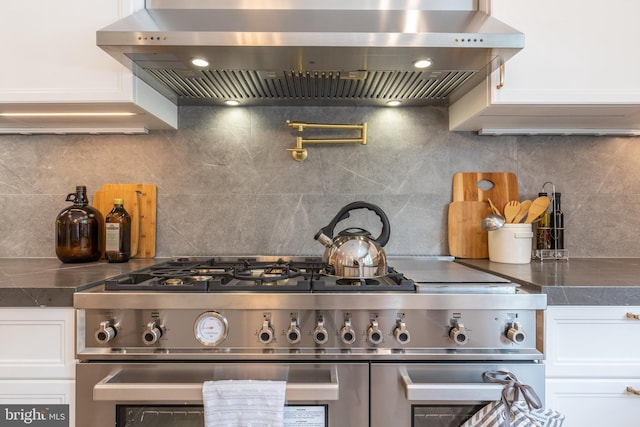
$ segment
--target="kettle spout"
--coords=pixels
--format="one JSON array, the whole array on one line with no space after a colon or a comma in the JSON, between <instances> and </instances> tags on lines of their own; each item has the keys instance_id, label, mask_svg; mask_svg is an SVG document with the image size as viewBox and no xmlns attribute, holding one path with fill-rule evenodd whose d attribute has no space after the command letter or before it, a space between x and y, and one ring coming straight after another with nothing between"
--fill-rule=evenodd
<instances>
[{"instance_id":1,"label":"kettle spout","mask_svg":"<svg viewBox=\"0 0 640 427\"><path fill-rule=\"evenodd\" d=\"M314 237L314 239L318 241L322 244L328 248L332 248L334 246L333 244L333 240L322 232L322 230L321 229Z\"/></svg>"}]
</instances>

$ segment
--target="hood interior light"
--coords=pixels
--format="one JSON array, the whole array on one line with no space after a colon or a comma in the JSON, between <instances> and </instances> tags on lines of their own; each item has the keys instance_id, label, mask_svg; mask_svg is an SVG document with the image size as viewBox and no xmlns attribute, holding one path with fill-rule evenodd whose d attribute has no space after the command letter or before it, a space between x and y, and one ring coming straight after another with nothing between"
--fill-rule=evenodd
<instances>
[{"instance_id":1,"label":"hood interior light","mask_svg":"<svg viewBox=\"0 0 640 427\"><path fill-rule=\"evenodd\" d=\"M386 103L387 106L389 106L393 107L401 105L401 101L397 100L391 100Z\"/></svg>"},{"instance_id":2,"label":"hood interior light","mask_svg":"<svg viewBox=\"0 0 640 427\"><path fill-rule=\"evenodd\" d=\"M416 60L413 64L415 68L422 69L430 67L432 64L432 60L428 58L426 58L424 59Z\"/></svg>"},{"instance_id":3,"label":"hood interior light","mask_svg":"<svg viewBox=\"0 0 640 427\"><path fill-rule=\"evenodd\" d=\"M239 101L235 100L228 100L224 101L225 105L230 106L237 106L241 103Z\"/></svg>"},{"instance_id":4,"label":"hood interior light","mask_svg":"<svg viewBox=\"0 0 640 427\"><path fill-rule=\"evenodd\" d=\"M192 64L198 67L207 67L209 64L210 63L206 60L202 58L195 58L191 60Z\"/></svg>"}]
</instances>

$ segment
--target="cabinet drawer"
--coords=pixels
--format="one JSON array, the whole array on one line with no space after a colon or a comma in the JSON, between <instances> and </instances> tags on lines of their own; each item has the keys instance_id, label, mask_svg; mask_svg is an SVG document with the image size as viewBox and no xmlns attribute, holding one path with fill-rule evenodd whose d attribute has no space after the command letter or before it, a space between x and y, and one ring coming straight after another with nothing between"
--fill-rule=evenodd
<instances>
[{"instance_id":1,"label":"cabinet drawer","mask_svg":"<svg viewBox=\"0 0 640 427\"><path fill-rule=\"evenodd\" d=\"M70 308L8 308L0 310L0 340L2 347L0 354L0 378L5 379L23 378L28 379L74 379L74 310Z\"/></svg>"},{"instance_id":2,"label":"cabinet drawer","mask_svg":"<svg viewBox=\"0 0 640 427\"><path fill-rule=\"evenodd\" d=\"M640 387L640 378L634 379L619 379L615 380L597 379L582 380L574 379L548 379L546 383L545 406L562 412L565 416L564 427L604 426L627 427L635 427L640 425L640 397L626 391L626 386L631 386L637 389Z\"/></svg>"},{"instance_id":3,"label":"cabinet drawer","mask_svg":"<svg viewBox=\"0 0 640 427\"><path fill-rule=\"evenodd\" d=\"M75 427L75 382L72 380L48 380L44 381L32 380L0 380L0 404L7 405L53 404L69 404L69 427Z\"/></svg>"},{"instance_id":4,"label":"cabinet drawer","mask_svg":"<svg viewBox=\"0 0 640 427\"><path fill-rule=\"evenodd\" d=\"M640 337L640 320L626 317L627 313L640 314L640 306L582 306L560 307L550 306L547 310L545 348L547 363L547 377L591 377L595 378L616 377L621 378L640 377L640 348L638 344Z\"/></svg>"}]
</instances>

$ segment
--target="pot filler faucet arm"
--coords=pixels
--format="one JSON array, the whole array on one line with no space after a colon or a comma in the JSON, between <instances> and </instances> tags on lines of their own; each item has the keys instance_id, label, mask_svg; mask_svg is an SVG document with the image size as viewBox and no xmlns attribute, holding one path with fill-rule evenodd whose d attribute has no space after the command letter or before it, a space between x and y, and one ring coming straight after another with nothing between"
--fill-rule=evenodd
<instances>
[{"instance_id":1,"label":"pot filler faucet arm","mask_svg":"<svg viewBox=\"0 0 640 427\"><path fill-rule=\"evenodd\" d=\"M367 123L355 124L329 124L315 123L293 122L287 119L286 126L296 129L300 132L304 132L305 128L322 129L335 129L360 130L360 136L356 138L304 138L299 135L296 139L296 147L292 149L286 149L292 153L293 158L297 161L303 161L308 155L307 149L302 145L312 143L316 144L321 143L359 143L363 145L367 145Z\"/></svg>"}]
</instances>

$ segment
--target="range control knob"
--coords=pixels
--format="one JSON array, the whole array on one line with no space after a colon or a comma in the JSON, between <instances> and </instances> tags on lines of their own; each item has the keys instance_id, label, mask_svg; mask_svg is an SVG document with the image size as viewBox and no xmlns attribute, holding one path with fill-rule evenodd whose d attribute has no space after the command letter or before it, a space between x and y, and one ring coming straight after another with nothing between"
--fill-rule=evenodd
<instances>
[{"instance_id":1,"label":"range control knob","mask_svg":"<svg viewBox=\"0 0 640 427\"><path fill-rule=\"evenodd\" d=\"M394 330L394 335L399 344L406 344L410 342L410 334L406 328L406 326L405 322L398 320L396 328Z\"/></svg>"},{"instance_id":2,"label":"range control knob","mask_svg":"<svg viewBox=\"0 0 640 427\"><path fill-rule=\"evenodd\" d=\"M356 339L356 335L354 330L351 325L351 319L345 319L343 326L340 331L340 337L342 342L346 344L353 344Z\"/></svg>"},{"instance_id":3,"label":"range control knob","mask_svg":"<svg viewBox=\"0 0 640 427\"><path fill-rule=\"evenodd\" d=\"M97 343L105 344L112 340L116 336L117 332L112 322L110 320L101 322L98 330L96 331L95 336Z\"/></svg>"},{"instance_id":4,"label":"range control knob","mask_svg":"<svg viewBox=\"0 0 640 427\"><path fill-rule=\"evenodd\" d=\"M273 329L272 328L269 320L264 320L262 326L262 327L258 334L258 338L261 343L266 344L267 344L273 341L274 337Z\"/></svg>"},{"instance_id":5,"label":"range control knob","mask_svg":"<svg viewBox=\"0 0 640 427\"><path fill-rule=\"evenodd\" d=\"M376 320L371 320L370 326L369 327L367 331L367 335L370 342L376 345L381 343L383 340L383 335L379 328L378 321Z\"/></svg>"},{"instance_id":6,"label":"range control knob","mask_svg":"<svg viewBox=\"0 0 640 427\"><path fill-rule=\"evenodd\" d=\"M515 322L508 325L506 330L505 335L508 339L514 343L519 344L523 343L525 341L526 337L519 322Z\"/></svg>"},{"instance_id":7,"label":"range control knob","mask_svg":"<svg viewBox=\"0 0 640 427\"><path fill-rule=\"evenodd\" d=\"M462 345L466 344L468 340L468 336L462 323L458 323L451 328L449 332L450 338L457 344Z\"/></svg>"},{"instance_id":8,"label":"range control knob","mask_svg":"<svg viewBox=\"0 0 640 427\"><path fill-rule=\"evenodd\" d=\"M317 321L317 325L313 332L314 341L318 344L324 344L328 341L329 335L328 337L328 332L324 325L324 317L320 316Z\"/></svg>"},{"instance_id":9,"label":"range control knob","mask_svg":"<svg viewBox=\"0 0 640 427\"><path fill-rule=\"evenodd\" d=\"M301 333L300 329L298 325L297 319L292 319L291 322L290 326L287 332L287 341L291 344L296 344L300 342L301 338Z\"/></svg>"},{"instance_id":10,"label":"range control knob","mask_svg":"<svg viewBox=\"0 0 640 427\"><path fill-rule=\"evenodd\" d=\"M163 333L163 328L156 319L155 321L149 322L143 332L142 336L142 340L144 344L148 345L152 345L158 342L158 340L162 337Z\"/></svg>"}]
</instances>

